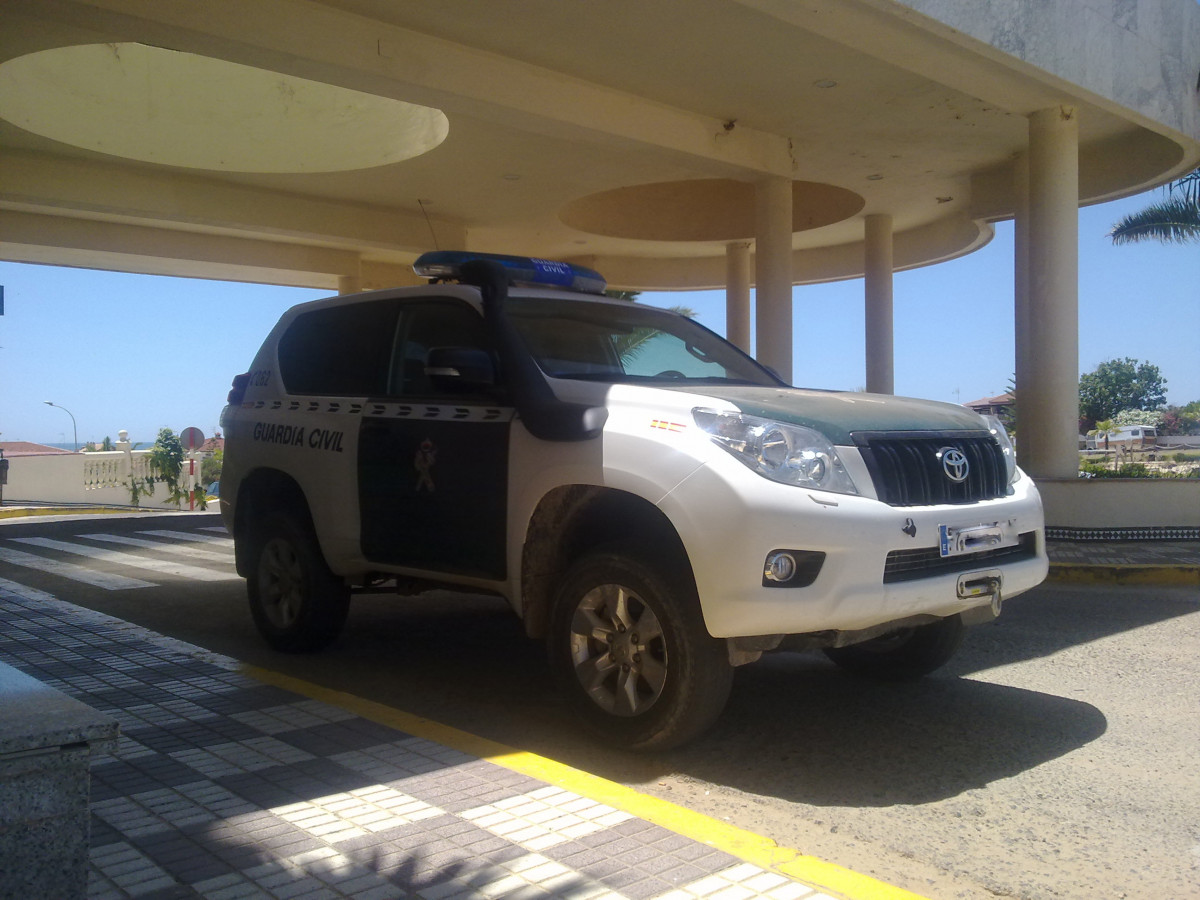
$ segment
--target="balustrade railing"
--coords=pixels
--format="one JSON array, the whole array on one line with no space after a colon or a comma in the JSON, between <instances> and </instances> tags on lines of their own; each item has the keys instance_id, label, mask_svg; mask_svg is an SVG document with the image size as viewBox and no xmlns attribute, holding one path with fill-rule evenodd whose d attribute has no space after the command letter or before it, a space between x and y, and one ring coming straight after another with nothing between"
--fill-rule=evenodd
<instances>
[{"instance_id":1,"label":"balustrade railing","mask_svg":"<svg viewBox=\"0 0 1200 900\"><path fill-rule=\"evenodd\" d=\"M150 463L150 450L134 450L119 446L118 450L22 456L9 458L8 483L2 487L5 504L28 502L176 508L163 484L153 482L154 473ZM196 488L199 482L199 464L195 468L198 475L189 478L186 464L179 483L186 490Z\"/></svg>"}]
</instances>

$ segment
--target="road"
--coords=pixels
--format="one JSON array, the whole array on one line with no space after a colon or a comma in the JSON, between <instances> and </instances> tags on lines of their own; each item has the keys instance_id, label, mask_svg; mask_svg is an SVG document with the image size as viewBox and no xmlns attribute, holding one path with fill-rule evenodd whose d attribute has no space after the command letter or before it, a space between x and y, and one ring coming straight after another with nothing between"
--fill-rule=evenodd
<instances>
[{"instance_id":1,"label":"road","mask_svg":"<svg viewBox=\"0 0 1200 900\"><path fill-rule=\"evenodd\" d=\"M1194 588L1044 587L1009 602L1000 622L972 630L959 656L947 668L917 684L879 685L848 677L815 655L779 654L738 670L729 709L709 735L680 750L648 757L617 752L592 744L576 728L548 682L541 648L523 638L520 624L499 599L439 593L408 600L385 597L356 598L345 635L334 647L316 656L290 657L271 653L252 630L241 581L232 573L231 549L216 516L98 517L72 521L0 520L0 579L34 588L232 657L416 713L596 773L937 900L997 898L1200 898L1200 702L1200 596Z\"/></svg>"}]
</instances>

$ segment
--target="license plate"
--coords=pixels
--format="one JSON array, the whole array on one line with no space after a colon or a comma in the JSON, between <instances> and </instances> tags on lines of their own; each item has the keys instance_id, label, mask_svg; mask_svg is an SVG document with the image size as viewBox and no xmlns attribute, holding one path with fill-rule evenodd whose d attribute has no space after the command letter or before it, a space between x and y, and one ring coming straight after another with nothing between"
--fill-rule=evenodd
<instances>
[{"instance_id":1,"label":"license plate","mask_svg":"<svg viewBox=\"0 0 1200 900\"><path fill-rule=\"evenodd\" d=\"M939 526L940 540L940 554L943 558L1018 545L1019 541L1015 518L1006 521L970 526Z\"/></svg>"}]
</instances>

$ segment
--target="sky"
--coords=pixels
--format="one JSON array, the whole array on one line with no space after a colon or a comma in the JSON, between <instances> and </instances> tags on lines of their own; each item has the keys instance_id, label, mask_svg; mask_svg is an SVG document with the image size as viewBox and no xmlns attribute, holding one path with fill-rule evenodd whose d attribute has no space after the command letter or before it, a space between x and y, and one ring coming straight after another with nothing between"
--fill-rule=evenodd
<instances>
[{"instance_id":1,"label":"sky","mask_svg":"<svg viewBox=\"0 0 1200 900\"><path fill-rule=\"evenodd\" d=\"M161 428L198 427L207 437L215 433L232 377L247 370L262 341L283 311L297 303L327 295L327 291L140 275L0 262L0 285L4 286L4 315L0 317L0 440L60 444L99 442L125 429L134 443L152 444ZM1090 372L1107 359L1130 357L1156 364L1166 380L1167 403L1180 406L1200 398L1200 244L1112 246L1106 231L1122 216L1163 198L1157 191L1080 210L1079 373ZM897 394L961 403L1004 393L1014 373L1012 223L1002 222L989 245L960 259L894 275L895 387ZM865 385L863 281L859 280L794 288L794 382L807 387L858 390ZM690 306L704 325L724 334L724 291L643 293L641 303Z\"/></svg>"}]
</instances>

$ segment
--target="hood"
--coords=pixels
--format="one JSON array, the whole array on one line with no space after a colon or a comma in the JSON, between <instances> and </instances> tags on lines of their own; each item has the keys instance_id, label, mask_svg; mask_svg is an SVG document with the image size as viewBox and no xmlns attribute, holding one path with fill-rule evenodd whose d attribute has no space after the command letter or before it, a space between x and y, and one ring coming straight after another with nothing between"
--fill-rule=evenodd
<instances>
[{"instance_id":1,"label":"hood","mask_svg":"<svg viewBox=\"0 0 1200 900\"><path fill-rule=\"evenodd\" d=\"M987 428L980 416L968 408L948 403L887 395L788 388L730 386L698 389L670 388L726 400L745 414L809 427L821 432L834 444L853 445L852 433L885 431L904 432L921 432L979 431Z\"/></svg>"}]
</instances>

